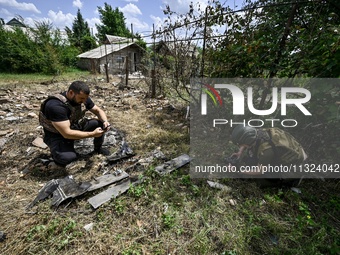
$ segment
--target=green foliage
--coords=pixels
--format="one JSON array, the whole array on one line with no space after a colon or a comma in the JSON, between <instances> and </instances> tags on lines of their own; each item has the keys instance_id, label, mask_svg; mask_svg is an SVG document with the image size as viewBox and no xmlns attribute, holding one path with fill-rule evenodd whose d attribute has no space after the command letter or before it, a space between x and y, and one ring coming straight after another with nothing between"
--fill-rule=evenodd
<instances>
[{"instance_id":1,"label":"green foliage","mask_svg":"<svg viewBox=\"0 0 340 255\"><path fill-rule=\"evenodd\" d=\"M77 15L75 19L72 24L72 29L65 27L65 31L67 32L70 44L76 47L77 47L81 48L81 51L84 52L88 51L97 47L97 44L94 37L92 37L90 33L90 29L87 22L85 21L84 20L82 15L79 9L78 10Z\"/></svg>"},{"instance_id":2,"label":"green foliage","mask_svg":"<svg viewBox=\"0 0 340 255\"><path fill-rule=\"evenodd\" d=\"M114 9L110 5L105 2L103 8L99 6L98 7L99 17L103 25L97 24L96 25L98 32L99 33L95 35L101 40L103 40L105 36L105 34L126 37L131 37L131 34L127 27L126 27L124 14L118 8Z\"/></svg>"},{"instance_id":3,"label":"green foliage","mask_svg":"<svg viewBox=\"0 0 340 255\"><path fill-rule=\"evenodd\" d=\"M26 236L27 240L32 241L32 240L49 241L54 243L59 246L59 250L60 249L67 245L70 241L77 237L81 235L81 232L76 231L77 224L74 220L70 219L62 220L57 218L53 220L47 225L39 225L35 226L30 230Z\"/></svg>"},{"instance_id":4,"label":"green foliage","mask_svg":"<svg viewBox=\"0 0 340 255\"><path fill-rule=\"evenodd\" d=\"M0 52L1 56L0 63L0 70L4 72L14 72L18 73L41 72L47 74L52 74L57 72L57 70L62 70L62 66L59 59L57 50L50 44L50 40L44 32L43 30L36 33L36 41L33 41L28 34L24 32L18 27L15 32L7 31L0 29Z\"/></svg>"},{"instance_id":5,"label":"green foliage","mask_svg":"<svg viewBox=\"0 0 340 255\"><path fill-rule=\"evenodd\" d=\"M22 30L21 28L15 28L15 31L5 31L1 25L0 28L0 52L1 56L0 63L0 71L8 73L32 73L55 74L58 72L63 72L66 67L76 68L78 64L78 60L76 56L80 54L80 50L73 46L66 43L61 37L59 29L52 33L50 32L53 27L53 24L47 21L42 21L40 22L35 22L35 29ZM85 45L93 45L90 47L94 47L93 38L84 37Z\"/></svg>"},{"instance_id":6,"label":"green foliage","mask_svg":"<svg viewBox=\"0 0 340 255\"><path fill-rule=\"evenodd\" d=\"M207 57L209 61L209 65L205 72L210 72L211 76L216 77L294 77L305 73L309 77L340 77L340 68L338 64L340 54L339 33L340 17L336 15L338 11L335 6L329 3L313 2L303 4L294 9L292 5L279 5L269 8L250 10L243 15L235 14L227 14L223 20L216 14L220 10L227 13L229 8L221 7L218 1L210 9L208 19L209 25L215 25L228 26L224 36L218 39L208 36L207 45ZM278 4L285 1L266 1L260 0L245 7L264 6L262 5ZM290 24L288 19L291 14L293 18Z\"/></svg>"},{"instance_id":7,"label":"green foliage","mask_svg":"<svg viewBox=\"0 0 340 255\"><path fill-rule=\"evenodd\" d=\"M137 41L134 41L135 43L139 45L139 46L145 50L147 50L147 46L145 41L143 39L141 35L140 33L139 35L138 31L134 36L135 39L136 37Z\"/></svg>"},{"instance_id":8,"label":"green foliage","mask_svg":"<svg viewBox=\"0 0 340 255\"><path fill-rule=\"evenodd\" d=\"M136 242L133 242L128 249L127 249L123 251L122 252L123 255L138 255L143 254L143 250L142 249L141 244L137 244Z\"/></svg>"},{"instance_id":9,"label":"green foliage","mask_svg":"<svg viewBox=\"0 0 340 255\"><path fill-rule=\"evenodd\" d=\"M162 221L166 228L170 229L176 225L175 222L175 215L172 215L162 214Z\"/></svg>"},{"instance_id":10,"label":"green foliage","mask_svg":"<svg viewBox=\"0 0 340 255\"><path fill-rule=\"evenodd\" d=\"M136 184L134 185L130 184L129 193L130 194L134 197L136 198L140 198L142 194L145 194L147 197L147 194L145 188L143 184ZM139 180L142 181L143 177L143 176L141 173L139 176Z\"/></svg>"},{"instance_id":11,"label":"green foliage","mask_svg":"<svg viewBox=\"0 0 340 255\"><path fill-rule=\"evenodd\" d=\"M118 215L122 215L126 212L125 208L126 210L126 202L122 200L115 200L113 204L113 206L115 210Z\"/></svg>"}]
</instances>

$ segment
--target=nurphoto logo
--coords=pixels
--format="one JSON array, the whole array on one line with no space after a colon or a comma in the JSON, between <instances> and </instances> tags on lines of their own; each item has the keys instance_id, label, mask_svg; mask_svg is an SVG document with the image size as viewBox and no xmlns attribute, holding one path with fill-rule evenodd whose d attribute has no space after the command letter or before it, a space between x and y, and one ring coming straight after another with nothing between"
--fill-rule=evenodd
<instances>
[{"instance_id":1,"label":"nurphoto logo","mask_svg":"<svg viewBox=\"0 0 340 255\"><path fill-rule=\"evenodd\" d=\"M285 116L287 111L287 105L294 105L306 116L311 116L312 114L307 110L303 104L306 104L311 99L311 95L310 91L304 88L296 87L281 87L281 116ZM227 89L231 92L233 103L233 115L245 115L245 97L241 89L234 85L226 84L214 84L215 90L213 87L205 83L199 82L201 84L212 90L219 100L222 107L222 101L219 95L215 89L222 89ZM253 87L247 87L247 103L249 111L253 114L259 116L264 116L272 114L278 109L278 99L279 95L277 86L272 88L272 105L270 109L261 110L255 109L253 101ZM235 124L241 124L256 127L261 127L264 125L264 121L260 119L251 119L246 122L245 118L242 122L236 122L231 119L230 120L224 119L213 119L213 128L217 125L223 125L230 123L231 128ZM216 105L217 105L216 101L212 94L206 89L200 89L207 93L201 94L201 115L207 115L207 94L211 97ZM294 119L286 119L282 120L278 119L266 119L265 121L271 122L271 127L275 126L274 122L281 121L282 127L295 127L299 123ZM300 93L306 96L302 98L287 98L287 94ZM257 122L257 126L253 124ZM287 123L293 123L290 125Z\"/></svg>"}]
</instances>

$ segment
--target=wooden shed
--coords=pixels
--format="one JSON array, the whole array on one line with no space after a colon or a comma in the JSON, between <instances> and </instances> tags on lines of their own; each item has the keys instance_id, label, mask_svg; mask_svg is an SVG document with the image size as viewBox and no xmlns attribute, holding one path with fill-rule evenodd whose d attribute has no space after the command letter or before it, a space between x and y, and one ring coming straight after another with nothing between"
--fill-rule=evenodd
<instances>
[{"instance_id":1,"label":"wooden shed","mask_svg":"<svg viewBox=\"0 0 340 255\"><path fill-rule=\"evenodd\" d=\"M126 70L126 58L128 55L129 66L129 72L132 73L138 71L138 65L141 61L141 57L143 49L135 43L131 42L124 42L126 43L110 44L105 44L97 48L81 54L79 55L78 66L82 69L100 73L105 73L105 64L107 64L109 74L120 74Z\"/></svg>"}]
</instances>

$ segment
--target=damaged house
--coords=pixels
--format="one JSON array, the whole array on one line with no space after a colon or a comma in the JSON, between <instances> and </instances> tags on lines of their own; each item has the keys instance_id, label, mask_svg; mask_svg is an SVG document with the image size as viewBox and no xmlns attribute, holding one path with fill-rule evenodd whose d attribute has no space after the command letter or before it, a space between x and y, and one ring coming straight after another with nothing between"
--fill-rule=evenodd
<instances>
[{"instance_id":1,"label":"damaged house","mask_svg":"<svg viewBox=\"0 0 340 255\"><path fill-rule=\"evenodd\" d=\"M78 66L82 69L100 73L105 73L105 65L107 65L109 74L120 74L125 72L126 68L127 56L128 58L128 68L131 73L138 71L139 69L138 67L141 61L143 49L130 38L126 38L122 37L106 35L104 40L104 44L97 48L81 54L79 55Z\"/></svg>"}]
</instances>

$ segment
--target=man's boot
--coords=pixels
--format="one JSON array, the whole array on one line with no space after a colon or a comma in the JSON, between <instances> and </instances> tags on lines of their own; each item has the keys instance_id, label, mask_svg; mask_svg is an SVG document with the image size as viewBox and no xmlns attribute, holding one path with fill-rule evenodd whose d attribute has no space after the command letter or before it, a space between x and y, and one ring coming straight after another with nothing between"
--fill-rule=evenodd
<instances>
[{"instance_id":1,"label":"man's boot","mask_svg":"<svg viewBox=\"0 0 340 255\"><path fill-rule=\"evenodd\" d=\"M105 137L104 133L101 137L98 137L94 138L94 153L97 154L101 154L105 156L106 156L110 155L110 151L107 149L102 147L102 145L104 141L104 135Z\"/></svg>"}]
</instances>

